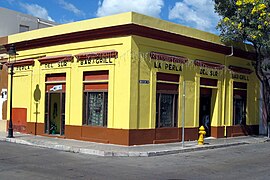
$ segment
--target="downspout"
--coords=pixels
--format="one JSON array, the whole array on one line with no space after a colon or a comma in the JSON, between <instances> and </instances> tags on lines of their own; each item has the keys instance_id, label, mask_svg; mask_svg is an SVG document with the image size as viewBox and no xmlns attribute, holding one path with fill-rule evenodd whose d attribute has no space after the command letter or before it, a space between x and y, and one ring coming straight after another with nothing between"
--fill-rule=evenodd
<instances>
[{"instance_id":1,"label":"downspout","mask_svg":"<svg viewBox=\"0 0 270 180\"><path fill-rule=\"evenodd\" d=\"M226 108L227 91L226 93L227 88L226 84L227 72L227 68L226 70L227 65L226 60L227 62L228 57L232 57L234 54L233 44L231 47L231 54L227 55L225 55L225 64L224 62L225 66L225 70L223 71L225 71L224 75L225 87L225 95L224 104ZM223 121L224 127L224 132L225 130L224 135L226 138L227 136L227 132L226 117L226 112L224 108L224 123Z\"/></svg>"}]
</instances>

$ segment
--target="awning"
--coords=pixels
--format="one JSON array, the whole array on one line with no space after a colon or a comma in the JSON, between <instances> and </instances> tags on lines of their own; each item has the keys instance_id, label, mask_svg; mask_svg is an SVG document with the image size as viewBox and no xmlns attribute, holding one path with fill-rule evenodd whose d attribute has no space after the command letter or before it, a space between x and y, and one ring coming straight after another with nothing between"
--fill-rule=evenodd
<instances>
[{"instance_id":1,"label":"awning","mask_svg":"<svg viewBox=\"0 0 270 180\"><path fill-rule=\"evenodd\" d=\"M251 69L240 67L230 65L229 68L231 71L244 74L251 74L253 71Z\"/></svg>"},{"instance_id":2,"label":"awning","mask_svg":"<svg viewBox=\"0 0 270 180\"><path fill-rule=\"evenodd\" d=\"M164 61L178 63L182 63L182 64L187 62L189 60L185 57L172 55L156 52L150 52L150 57L151 59Z\"/></svg>"},{"instance_id":3,"label":"awning","mask_svg":"<svg viewBox=\"0 0 270 180\"><path fill-rule=\"evenodd\" d=\"M218 69L220 70L224 68L225 66L219 63L217 63L201 60L195 60L194 63L196 66L205 67L207 68Z\"/></svg>"},{"instance_id":4,"label":"awning","mask_svg":"<svg viewBox=\"0 0 270 180\"><path fill-rule=\"evenodd\" d=\"M118 52L114 50L105 50L107 51L103 51L89 52L81 53L74 56L80 61L80 60L95 59L110 58L117 58L118 56Z\"/></svg>"},{"instance_id":5,"label":"awning","mask_svg":"<svg viewBox=\"0 0 270 180\"><path fill-rule=\"evenodd\" d=\"M73 60L73 56L69 54L65 55L53 56L49 56L45 57L39 59L38 62L39 60L40 64L50 63L54 63L64 61L71 61Z\"/></svg>"}]
</instances>

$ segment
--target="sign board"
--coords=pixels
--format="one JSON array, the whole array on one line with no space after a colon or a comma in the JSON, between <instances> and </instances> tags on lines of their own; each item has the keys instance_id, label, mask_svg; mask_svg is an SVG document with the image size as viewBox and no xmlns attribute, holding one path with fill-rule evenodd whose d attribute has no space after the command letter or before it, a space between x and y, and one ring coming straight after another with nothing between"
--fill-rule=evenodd
<instances>
[{"instance_id":1,"label":"sign board","mask_svg":"<svg viewBox=\"0 0 270 180\"><path fill-rule=\"evenodd\" d=\"M139 83L142 84L149 84L151 82L148 80L139 80Z\"/></svg>"}]
</instances>

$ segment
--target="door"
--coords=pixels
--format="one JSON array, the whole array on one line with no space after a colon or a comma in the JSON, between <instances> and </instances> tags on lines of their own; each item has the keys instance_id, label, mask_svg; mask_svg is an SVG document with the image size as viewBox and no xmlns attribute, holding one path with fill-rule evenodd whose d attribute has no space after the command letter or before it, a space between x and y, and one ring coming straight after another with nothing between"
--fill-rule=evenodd
<instances>
[{"instance_id":1,"label":"door","mask_svg":"<svg viewBox=\"0 0 270 180\"><path fill-rule=\"evenodd\" d=\"M49 134L58 135L64 135L65 125L65 93L63 92L48 92L46 93L45 102L45 133Z\"/></svg>"},{"instance_id":2,"label":"door","mask_svg":"<svg viewBox=\"0 0 270 180\"><path fill-rule=\"evenodd\" d=\"M236 125L245 125L246 123L246 96L244 95L235 94L234 96L233 103L233 124Z\"/></svg>"},{"instance_id":3,"label":"door","mask_svg":"<svg viewBox=\"0 0 270 180\"><path fill-rule=\"evenodd\" d=\"M201 126L203 125L205 129L206 133L206 137L212 136L211 135L211 103L212 89L208 88L200 88L200 104L199 121L200 121L199 124Z\"/></svg>"}]
</instances>

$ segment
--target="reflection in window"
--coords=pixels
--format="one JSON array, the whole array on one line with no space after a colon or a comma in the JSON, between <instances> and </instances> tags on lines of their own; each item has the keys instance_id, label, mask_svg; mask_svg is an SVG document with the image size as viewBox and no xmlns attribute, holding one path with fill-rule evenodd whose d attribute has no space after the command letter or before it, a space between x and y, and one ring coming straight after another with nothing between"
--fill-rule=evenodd
<instances>
[{"instance_id":1,"label":"reflection in window","mask_svg":"<svg viewBox=\"0 0 270 180\"><path fill-rule=\"evenodd\" d=\"M159 120L157 123L157 126L160 127L175 127L176 125L176 118L177 112L176 114L177 108L176 110L177 99L177 95L175 94L165 94L159 93L157 96L157 116Z\"/></svg>"},{"instance_id":2,"label":"reflection in window","mask_svg":"<svg viewBox=\"0 0 270 180\"><path fill-rule=\"evenodd\" d=\"M84 98L85 106L85 119L84 124L88 125L97 126L107 126L107 115L108 93L106 92L85 92Z\"/></svg>"},{"instance_id":3,"label":"reflection in window","mask_svg":"<svg viewBox=\"0 0 270 180\"><path fill-rule=\"evenodd\" d=\"M238 82L234 82L233 85L233 121L233 125L245 125L246 123L246 110L247 92L247 83Z\"/></svg>"},{"instance_id":4,"label":"reflection in window","mask_svg":"<svg viewBox=\"0 0 270 180\"><path fill-rule=\"evenodd\" d=\"M19 28L19 32L25 32L29 31L29 26L24 25L20 25Z\"/></svg>"}]
</instances>

